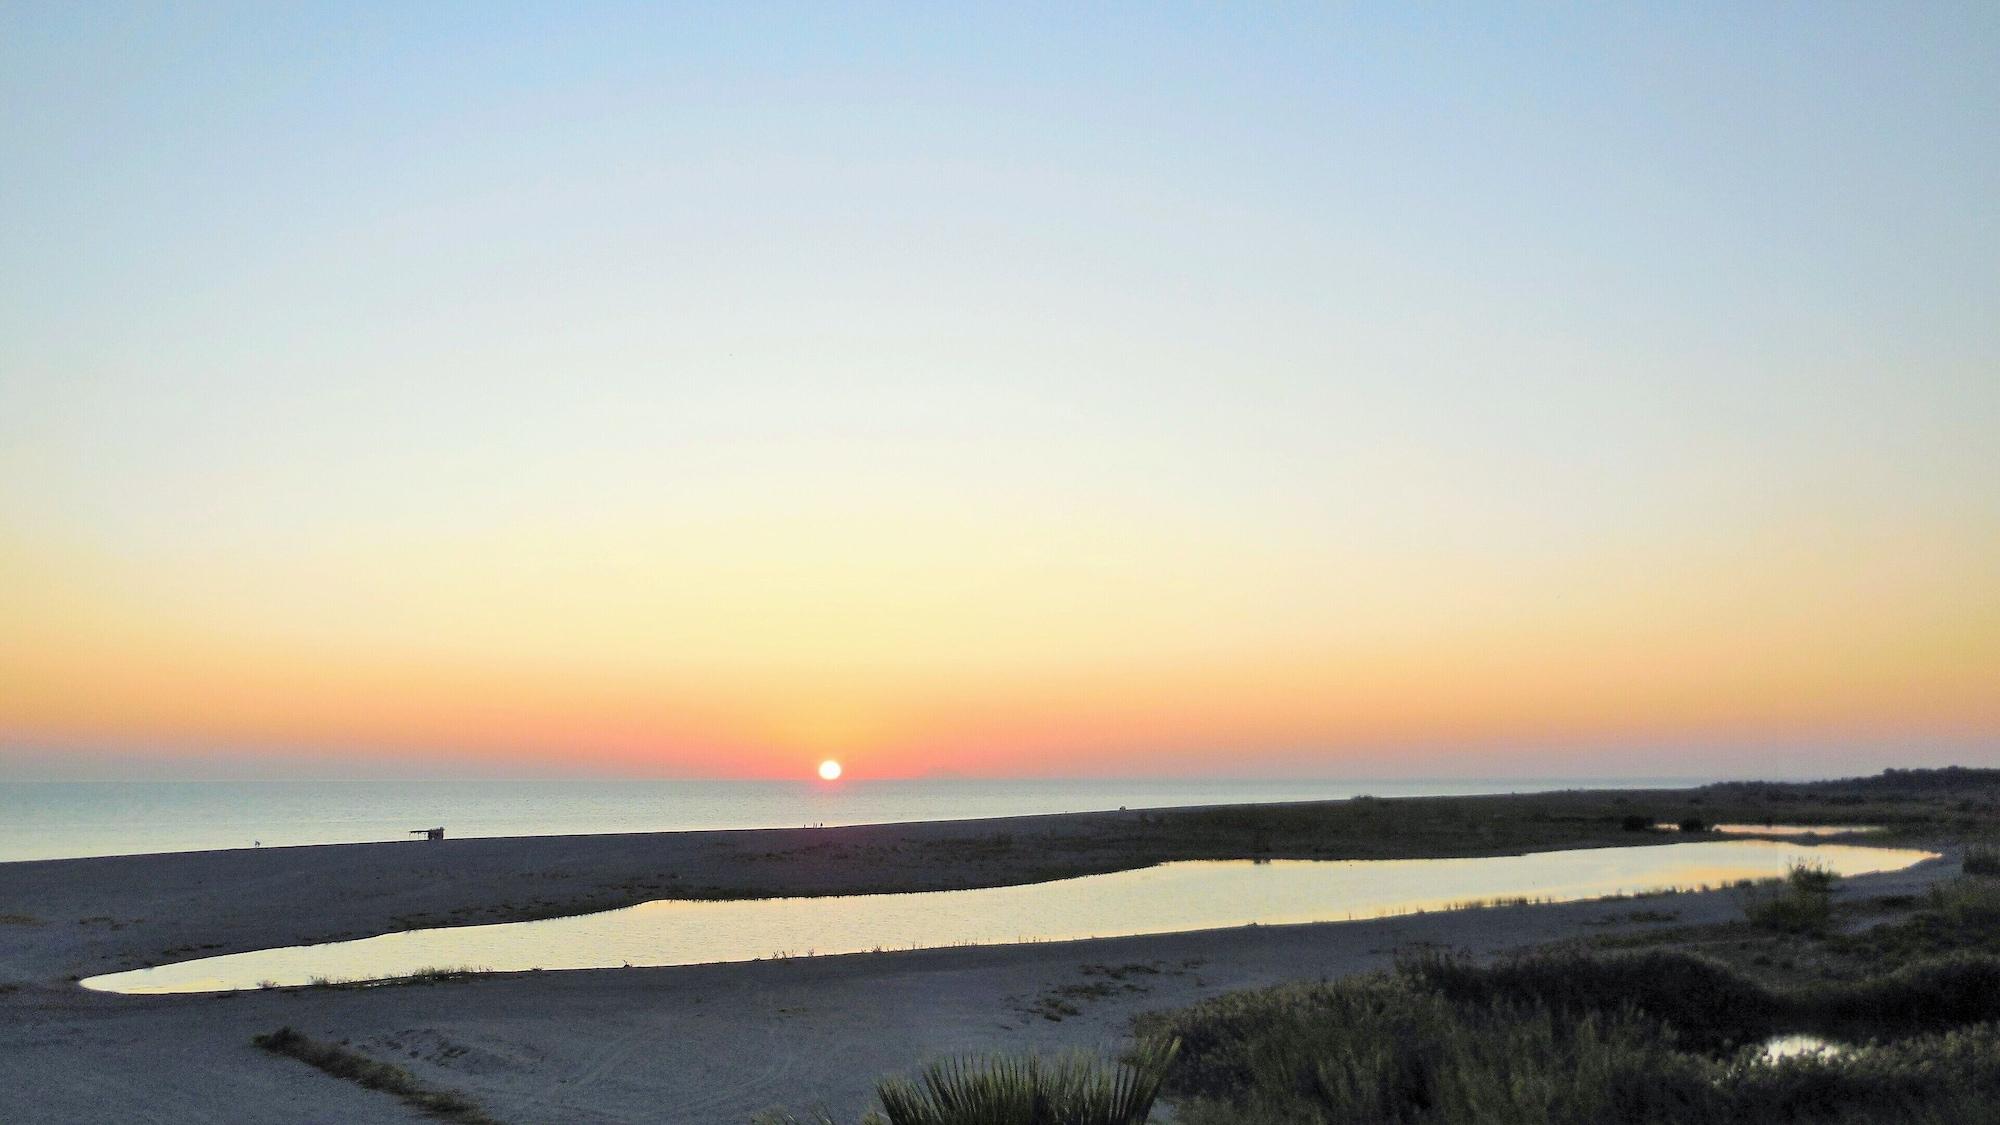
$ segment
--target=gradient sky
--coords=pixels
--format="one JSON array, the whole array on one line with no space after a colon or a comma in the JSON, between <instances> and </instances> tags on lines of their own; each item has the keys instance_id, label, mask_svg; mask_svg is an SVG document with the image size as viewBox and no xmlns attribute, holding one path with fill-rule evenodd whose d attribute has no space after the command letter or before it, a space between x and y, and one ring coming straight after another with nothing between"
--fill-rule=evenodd
<instances>
[{"instance_id":1,"label":"gradient sky","mask_svg":"<svg viewBox=\"0 0 2000 1125\"><path fill-rule=\"evenodd\" d=\"M833 754L857 777L963 774L1828 774L1899 764L2000 764L2000 15L1994 4L1335 7L995 6L138 6L11 3L0 8L0 776L336 769L796 776Z\"/></svg>"}]
</instances>

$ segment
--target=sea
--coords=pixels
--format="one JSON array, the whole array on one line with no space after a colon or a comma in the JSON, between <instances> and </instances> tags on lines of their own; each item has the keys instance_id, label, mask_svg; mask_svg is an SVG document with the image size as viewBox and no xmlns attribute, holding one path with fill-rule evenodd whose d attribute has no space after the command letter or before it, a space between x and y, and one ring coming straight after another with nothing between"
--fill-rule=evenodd
<instances>
[{"instance_id":1,"label":"sea","mask_svg":"<svg viewBox=\"0 0 2000 1125\"><path fill-rule=\"evenodd\" d=\"M1075 780L918 779L821 782L668 779L101 781L0 781L0 862L167 852L413 839L413 831L441 827L453 838L848 825L1108 810L1339 799L1368 794L1382 797L1537 792L1584 788L1667 788L1702 784L1693 778L1356 780L1093 779Z\"/></svg>"}]
</instances>

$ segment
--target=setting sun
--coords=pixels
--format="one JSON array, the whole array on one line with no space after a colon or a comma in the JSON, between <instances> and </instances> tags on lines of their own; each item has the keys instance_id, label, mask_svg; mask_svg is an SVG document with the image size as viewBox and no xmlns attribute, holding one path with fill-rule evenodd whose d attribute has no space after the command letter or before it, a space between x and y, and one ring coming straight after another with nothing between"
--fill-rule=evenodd
<instances>
[{"instance_id":1,"label":"setting sun","mask_svg":"<svg viewBox=\"0 0 2000 1125\"><path fill-rule=\"evenodd\" d=\"M818 768L818 774L823 780L830 781L839 779L843 772L841 764L835 760L829 759L821 762Z\"/></svg>"}]
</instances>

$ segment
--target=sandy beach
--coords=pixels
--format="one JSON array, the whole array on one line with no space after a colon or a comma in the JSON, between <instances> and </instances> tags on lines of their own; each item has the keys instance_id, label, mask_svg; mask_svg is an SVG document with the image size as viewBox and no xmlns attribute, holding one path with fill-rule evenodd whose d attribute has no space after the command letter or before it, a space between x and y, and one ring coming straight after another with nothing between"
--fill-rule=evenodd
<instances>
[{"instance_id":1,"label":"sandy beach","mask_svg":"<svg viewBox=\"0 0 2000 1125\"><path fill-rule=\"evenodd\" d=\"M668 968L528 973L364 989L300 989L136 998L88 992L75 978L214 953L354 937L417 926L534 917L688 893L712 897L937 888L1015 882L1055 868L1117 866L1090 845L1125 833L1132 813L828 829L524 838L190 853L0 865L0 1120L15 1122L388 1122L420 1119L403 1104L253 1048L250 1037L285 1024L402 1064L428 1083L461 1090L508 1122L731 1122L777 1106L854 1115L868 1104L875 1079L944 1053L1118 1045L1135 1013L1235 989L1382 967L1398 948L1427 943L1481 954L1646 924L1619 902L1501 907L1364 922L1245 928L1158 936ZM1646 907L1684 923L1728 920L1742 910L1736 895L1722 892L1649 898ZM1917 889L1952 867L1930 861L1904 872L1852 879L1851 894ZM985 846L999 833L1038 845Z\"/></svg>"}]
</instances>

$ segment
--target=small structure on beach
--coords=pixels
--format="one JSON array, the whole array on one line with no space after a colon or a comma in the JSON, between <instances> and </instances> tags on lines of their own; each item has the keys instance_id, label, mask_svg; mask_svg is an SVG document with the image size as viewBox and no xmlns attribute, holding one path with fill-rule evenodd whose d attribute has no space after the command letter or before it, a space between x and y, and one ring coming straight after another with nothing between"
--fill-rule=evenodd
<instances>
[{"instance_id":1,"label":"small structure on beach","mask_svg":"<svg viewBox=\"0 0 2000 1125\"><path fill-rule=\"evenodd\" d=\"M445 831L443 826L424 829L409 830L411 835L421 834L429 841L438 841L444 839Z\"/></svg>"}]
</instances>

